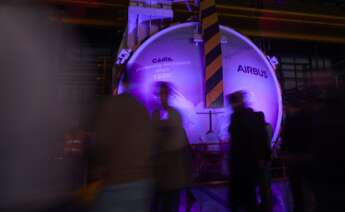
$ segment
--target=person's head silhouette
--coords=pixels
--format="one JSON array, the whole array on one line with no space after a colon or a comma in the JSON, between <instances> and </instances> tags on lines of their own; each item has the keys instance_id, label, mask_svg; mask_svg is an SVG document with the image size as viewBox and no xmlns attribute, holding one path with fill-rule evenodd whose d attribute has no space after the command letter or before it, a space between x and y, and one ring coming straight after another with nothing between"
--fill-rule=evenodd
<instances>
[{"instance_id":1,"label":"person's head silhouette","mask_svg":"<svg viewBox=\"0 0 345 212\"><path fill-rule=\"evenodd\" d=\"M228 99L229 103L234 111L236 111L242 108L244 108L246 107L245 100L245 92L243 91L237 91L228 95Z\"/></svg>"},{"instance_id":2,"label":"person's head silhouette","mask_svg":"<svg viewBox=\"0 0 345 212\"><path fill-rule=\"evenodd\" d=\"M167 109L169 105L169 98L171 91L171 89L169 83L165 82L160 82L158 83L159 95L161 106L165 109Z\"/></svg>"}]
</instances>

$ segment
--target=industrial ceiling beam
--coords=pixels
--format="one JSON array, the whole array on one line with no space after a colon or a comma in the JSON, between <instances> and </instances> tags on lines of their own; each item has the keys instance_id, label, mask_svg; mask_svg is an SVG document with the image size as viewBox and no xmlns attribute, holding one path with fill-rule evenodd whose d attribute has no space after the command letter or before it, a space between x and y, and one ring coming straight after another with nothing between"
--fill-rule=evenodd
<instances>
[{"instance_id":1,"label":"industrial ceiling beam","mask_svg":"<svg viewBox=\"0 0 345 212\"><path fill-rule=\"evenodd\" d=\"M236 29L249 36L255 36L275 38L320 41L325 42L344 43L345 31L345 16L338 17L329 15L301 12L297 12L258 8L237 6L222 3L217 5L221 21L223 24L232 26ZM89 8L93 14L98 13L97 17L92 17L89 13L84 17L74 17L68 14L61 16L61 22L66 24L83 25L106 27L125 27L126 20L115 19L104 14L103 10L115 11L118 10L126 11L129 4L128 0L48 0L49 3L54 5L78 7ZM195 6L193 12L189 12L186 8L183 2L174 5L175 21L185 21L187 16L196 15Z\"/></svg>"},{"instance_id":2,"label":"industrial ceiling beam","mask_svg":"<svg viewBox=\"0 0 345 212\"><path fill-rule=\"evenodd\" d=\"M80 6L97 8L101 7L120 8L127 8L129 4L128 1L129 0L124 0L108 1L100 0L102 1L94 0L48 0L46 1L50 4L57 5L65 5Z\"/></svg>"}]
</instances>

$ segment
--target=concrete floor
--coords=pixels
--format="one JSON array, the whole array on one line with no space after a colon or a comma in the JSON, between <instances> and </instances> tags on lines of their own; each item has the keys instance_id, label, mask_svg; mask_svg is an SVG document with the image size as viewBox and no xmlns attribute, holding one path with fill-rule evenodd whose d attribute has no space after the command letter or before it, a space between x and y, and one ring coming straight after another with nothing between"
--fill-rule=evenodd
<instances>
[{"instance_id":1,"label":"concrete floor","mask_svg":"<svg viewBox=\"0 0 345 212\"><path fill-rule=\"evenodd\" d=\"M193 205L192 210L194 212L228 212L230 211L227 205L227 196L228 190L226 186L222 185L217 185L213 186L203 186L197 187L192 189L192 191L196 200ZM276 181L272 183L273 200L274 212L290 212L292 203L290 193L288 187L288 183L285 181ZM185 202L183 199L180 208L180 212L185 212Z\"/></svg>"},{"instance_id":2,"label":"concrete floor","mask_svg":"<svg viewBox=\"0 0 345 212\"><path fill-rule=\"evenodd\" d=\"M227 205L227 197L228 189L226 185L219 184L221 185L208 185L196 186L191 189L195 200L192 206L192 212L231 212ZM290 192L288 188L288 181L275 181L272 185L273 200L274 212L291 212L292 205L291 196ZM87 212L87 210L80 208L75 206L75 202L65 202L65 203L49 208L50 209L39 210L39 212ZM179 212L186 212L186 195L187 194L183 193L181 199L181 203ZM18 210L4 210L6 211L23 212L28 210L22 208ZM35 212L38 210L34 210ZM28 211L30 212L33 210Z\"/></svg>"}]
</instances>

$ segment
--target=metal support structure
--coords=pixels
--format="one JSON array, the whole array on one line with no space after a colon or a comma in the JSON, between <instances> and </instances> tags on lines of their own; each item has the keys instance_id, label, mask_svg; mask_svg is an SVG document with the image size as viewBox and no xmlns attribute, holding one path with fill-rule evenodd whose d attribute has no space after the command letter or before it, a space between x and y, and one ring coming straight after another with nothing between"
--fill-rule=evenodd
<instances>
[{"instance_id":1,"label":"metal support structure","mask_svg":"<svg viewBox=\"0 0 345 212\"><path fill-rule=\"evenodd\" d=\"M128 19L127 28L126 32L123 37L120 48L118 51L118 57L116 61L120 61L120 63L115 64L113 69L114 83L113 95L117 95L117 90L118 84L121 78L124 67L118 67L119 65L125 67L126 61L129 57L131 52L135 50L143 41L155 33L159 31L165 27L166 22L170 23L173 19L172 3L176 2L180 2L181 0L131 0L128 9ZM130 52L127 58L123 59L123 52ZM186 3L187 7L189 6L189 2L185 0L182 0Z\"/></svg>"},{"instance_id":2,"label":"metal support structure","mask_svg":"<svg viewBox=\"0 0 345 212\"><path fill-rule=\"evenodd\" d=\"M144 40L164 27L164 20L169 20L170 22L173 18L173 11L171 6L174 1L170 0L131 0L128 9L128 19L127 44L127 48L135 49Z\"/></svg>"}]
</instances>

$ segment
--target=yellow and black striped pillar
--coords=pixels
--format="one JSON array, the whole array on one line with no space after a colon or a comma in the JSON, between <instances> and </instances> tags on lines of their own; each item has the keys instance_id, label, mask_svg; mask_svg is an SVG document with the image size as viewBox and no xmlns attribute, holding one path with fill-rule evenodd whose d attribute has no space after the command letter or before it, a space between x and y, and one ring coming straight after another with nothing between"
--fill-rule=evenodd
<instances>
[{"instance_id":1,"label":"yellow and black striped pillar","mask_svg":"<svg viewBox=\"0 0 345 212\"><path fill-rule=\"evenodd\" d=\"M201 0L200 7L200 14L202 30L204 50L205 73L206 89L206 108L215 108L224 106L223 81L222 58L221 49L221 37L219 27L218 15L216 11L216 7L215 0Z\"/></svg>"}]
</instances>

